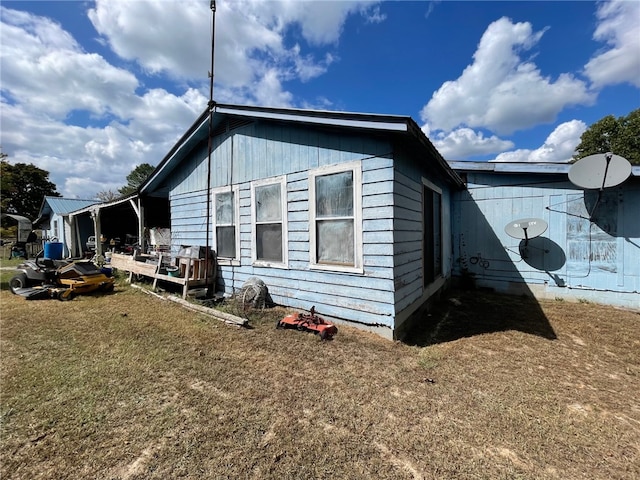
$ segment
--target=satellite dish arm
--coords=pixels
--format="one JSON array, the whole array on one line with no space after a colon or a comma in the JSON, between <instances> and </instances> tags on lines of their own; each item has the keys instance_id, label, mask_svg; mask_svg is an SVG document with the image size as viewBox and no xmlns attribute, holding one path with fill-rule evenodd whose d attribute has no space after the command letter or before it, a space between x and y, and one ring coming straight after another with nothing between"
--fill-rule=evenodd
<instances>
[{"instance_id":1,"label":"satellite dish arm","mask_svg":"<svg viewBox=\"0 0 640 480\"><path fill-rule=\"evenodd\" d=\"M605 158L606 162L605 165L605 169L601 186L600 191L604 190L606 183L609 166L611 162L613 156L612 152L609 152L605 153Z\"/></svg>"}]
</instances>

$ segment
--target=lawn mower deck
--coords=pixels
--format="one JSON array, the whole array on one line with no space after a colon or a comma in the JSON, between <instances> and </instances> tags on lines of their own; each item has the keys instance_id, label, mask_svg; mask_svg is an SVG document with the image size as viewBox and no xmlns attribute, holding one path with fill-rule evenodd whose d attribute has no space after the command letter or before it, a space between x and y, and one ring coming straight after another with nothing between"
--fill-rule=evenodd
<instances>
[{"instance_id":1,"label":"lawn mower deck","mask_svg":"<svg viewBox=\"0 0 640 480\"><path fill-rule=\"evenodd\" d=\"M287 315L283 319L278 321L275 328L294 328L298 330L311 332L319 334L321 340L325 340L330 339L333 335L337 334L337 327L334 325L326 321L321 317L315 314L315 307L311 307L310 313L299 313Z\"/></svg>"},{"instance_id":2,"label":"lawn mower deck","mask_svg":"<svg viewBox=\"0 0 640 480\"><path fill-rule=\"evenodd\" d=\"M57 263L49 260L36 258L36 261L27 261L17 267L18 272L10 281L10 288L13 293L29 300L56 298L63 301L70 300L79 294L84 294L96 291L113 291L115 279L104 274L96 265L91 262L82 261L69 263Z\"/></svg>"}]
</instances>

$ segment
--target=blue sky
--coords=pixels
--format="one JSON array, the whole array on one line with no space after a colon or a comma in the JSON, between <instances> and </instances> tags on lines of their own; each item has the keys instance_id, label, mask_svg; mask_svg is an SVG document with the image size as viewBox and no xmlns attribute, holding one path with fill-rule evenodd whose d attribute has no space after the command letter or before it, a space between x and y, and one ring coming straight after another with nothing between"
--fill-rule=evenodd
<instances>
[{"instance_id":1,"label":"blue sky","mask_svg":"<svg viewBox=\"0 0 640 480\"><path fill-rule=\"evenodd\" d=\"M606 115L623 116L640 107L640 2L636 0L600 2L423 1L419 2L217 0L214 100L229 103L405 115L415 119L446 159L533 162L562 162L570 159L585 128ZM50 178L65 197L93 198L97 192L121 188L128 173L140 163L157 164L204 109L208 100L211 34L210 0L183 0L3 1L0 12L1 147L11 162L33 163L50 172Z\"/></svg>"}]
</instances>

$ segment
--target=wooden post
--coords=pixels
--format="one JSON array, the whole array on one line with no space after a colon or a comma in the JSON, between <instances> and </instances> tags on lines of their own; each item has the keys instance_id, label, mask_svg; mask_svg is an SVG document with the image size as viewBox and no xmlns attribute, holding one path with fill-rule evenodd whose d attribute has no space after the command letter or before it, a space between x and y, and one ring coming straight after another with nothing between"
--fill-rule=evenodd
<instances>
[{"instance_id":1,"label":"wooden post","mask_svg":"<svg viewBox=\"0 0 640 480\"><path fill-rule=\"evenodd\" d=\"M159 273L162 261L163 256L162 252L159 256L158 264L157 265L154 276L153 286L153 290L155 291L157 284L158 278L157 276Z\"/></svg>"}]
</instances>

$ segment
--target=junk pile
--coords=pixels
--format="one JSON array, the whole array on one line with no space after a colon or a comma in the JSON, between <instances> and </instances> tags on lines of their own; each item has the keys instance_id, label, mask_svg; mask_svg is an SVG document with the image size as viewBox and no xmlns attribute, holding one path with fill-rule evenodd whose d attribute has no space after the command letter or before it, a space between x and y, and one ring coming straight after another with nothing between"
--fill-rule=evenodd
<instances>
[{"instance_id":1,"label":"junk pile","mask_svg":"<svg viewBox=\"0 0 640 480\"><path fill-rule=\"evenodd\" d=\"M68 262L63 260L55 260L44 258L39 254L35 260L28 260L18 265L16 274L11 278L9 285L12 293L23 297L29 300L56 298L62 301L72 300L76 295L89 293L97 291L109 292L114 289L115 279L93 263L89 261Z\"/></svg>"},{"instance_id":2,"label":"junk pile","mask_svg":"<svg viewBox=\"0 0 640 480\"><path fill-rule=\"evenodd\" d=\"M267 306L272 305L273 303L265 283L257 277L250 277L245 282L236 297L241 300L244 307L250 306L254 308L263 309Z\"/></svg>"}]
</instances>

